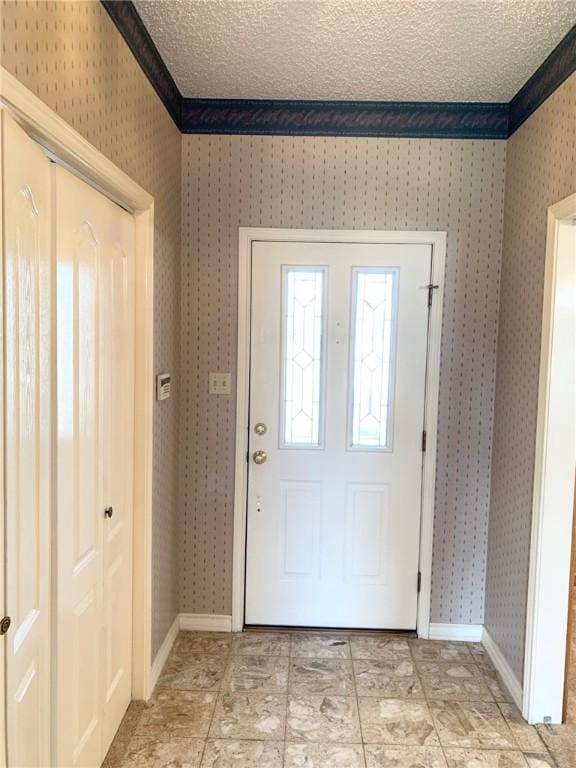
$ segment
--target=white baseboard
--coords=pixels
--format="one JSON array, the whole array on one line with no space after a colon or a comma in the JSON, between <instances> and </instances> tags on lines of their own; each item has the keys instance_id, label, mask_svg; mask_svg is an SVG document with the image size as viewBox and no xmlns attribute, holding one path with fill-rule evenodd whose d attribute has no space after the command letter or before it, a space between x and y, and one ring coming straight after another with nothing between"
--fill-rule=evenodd
<instances>
[{"instance_id":1,"label":"white baseboard","mask_svg":"<svg viewBox=\"0 0 576 768\"><path fill-rule=\"evenodd\" d=\"M232 617L228 615L198 614L188 614L182 613L180 616L180 629L184 630L195 631L232 632Z\"/></svg>"},{"instance_id":2,"label":"white baseboard","mask_svg":"<svg viewBox=\"0 0 576 768\"><path fill-rule=\"evenodd\" d=\"M161 672L173 646L180 628L180 615L177 615L173 623L167 633L156 655L151 668L151 690L153 691Z\"/></svg>"},{"instance_id":3,"label":"white baseboard","mask_svg":"<svg viewBox=\"0 0 576 768\"><path fill-rule=\"evenodd\" d=\"M500 675L505 685L512 696L518 708L522 711L523 705L523 688L498 646L492 638L485 627L482 642L496 669Z\"/></svg>"},{"instance_id":4,"label":"white baseboard","mask_svg":"<svg viewBox=\"0 0 576 768\"><path fill-rule=\"evenodd\" d=\"M197 631L231 632L231 616L225 615L199 614L179 614L175 618L164 639L152 663L150 677L150 690L153 691L156 684L180 630Z\"/></svg>"},{"instance_id":5,"label":"white baseboard","mask_svg":"<svg viewBox=\"0 0 576 768\"><path fill-rule=\"evenodd\" d=\"M483 631L484 629L482 625L463 624L431 623L429 627L429 640L435 640L456 641L479 642L483 639Z\"/></svg>"}]
</instances>

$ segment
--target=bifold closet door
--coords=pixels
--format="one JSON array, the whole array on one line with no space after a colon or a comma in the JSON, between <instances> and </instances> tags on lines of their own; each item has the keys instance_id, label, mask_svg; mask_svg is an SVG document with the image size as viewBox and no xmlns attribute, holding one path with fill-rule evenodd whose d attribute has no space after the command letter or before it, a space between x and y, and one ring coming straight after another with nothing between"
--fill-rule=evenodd
<instances>
[{"instance_id":1,"label":"bifold closet door","mask_svg":"<svg viewBox=\"0 0 576 768\"><path fill-rule=\"evenodd\" d=\"M7 754L9 767L34 768L51 766L50 751L50 549L51 503L51 402L52 398L51 335L52 304L51 299L51 163L38 147L4 111L2 115L4 222L5 444L6 544L6 605L12 622L5 639L6 661Z\"/></svg>"},{"instance_id":2,"label":"bifold closet door","mask_svg":"<svg viewBox=\"0 0 576 768\"><path fill-rule=\"evenodd\" d=\"M134 223L131 216L91 187L62 168L54 166L57 331L57 442L58 464L57 499L57 753L59 766L100 766L131 698L132 553L133 311Z\"/></svg>"}]
</instances>

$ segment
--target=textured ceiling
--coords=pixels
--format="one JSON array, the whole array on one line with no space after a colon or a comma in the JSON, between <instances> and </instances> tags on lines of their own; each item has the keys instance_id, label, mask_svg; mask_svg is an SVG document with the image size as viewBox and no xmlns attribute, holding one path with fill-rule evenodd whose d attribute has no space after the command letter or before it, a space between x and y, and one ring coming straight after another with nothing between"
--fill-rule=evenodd
<instances>
[{"instance_id":1,"label":"textured ceiling","mask_svg":"<svg viewBox=\"0 0 576 768\"><path fill-rule=\"evenodd\" d=\"M135 5L184 97L280 99L439 101L509 101L576 21L576 0L135 0Z\"/></svg>"}]
</instances>

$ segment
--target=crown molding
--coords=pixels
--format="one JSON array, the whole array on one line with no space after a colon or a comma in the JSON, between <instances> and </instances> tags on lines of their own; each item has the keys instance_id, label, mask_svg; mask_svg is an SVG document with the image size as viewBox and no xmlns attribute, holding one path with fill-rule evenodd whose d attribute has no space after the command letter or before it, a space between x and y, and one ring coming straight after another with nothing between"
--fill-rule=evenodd
<instances>
[{"instance_id":1,"label":"crown molding","mask_svg":"<svg viewBox=\"0 0 576 768\"><path fill-rule=\"evenodd\" d=\"M101 0L102 4L136 59L141 68L163 103L179 130L181 126L181 110L182 96L135 7L131 0Z\"/></svg>"},{"instance_id":2,"label":"crown molding","mask_svg":"<svg viewBox=\"0 0 576 768\"><path fill-rule=\"evenodd\" d=\"M194 99L182 97L179 90L131 0L101 0L104 7L182 133L323 136L429 138L462 139L505 139L512 135L530 116L576 69L576 26L574 26L509 103L334 101L253 100L237 99Z\"/></svg>"}]
</instances>

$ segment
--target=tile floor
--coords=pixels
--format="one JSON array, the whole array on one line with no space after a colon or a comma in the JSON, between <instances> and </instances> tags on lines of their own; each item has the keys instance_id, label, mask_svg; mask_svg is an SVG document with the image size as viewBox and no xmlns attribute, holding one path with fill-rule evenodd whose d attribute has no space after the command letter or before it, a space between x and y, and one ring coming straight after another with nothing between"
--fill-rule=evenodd
<instances>
[{"instance_id":1,"label":"tile floor","mask_svg":"<svg viewBox=\"0 0 576 768\"><path fill-rule=\"evenodd\" d=\"M525 724L480 644L425 641L383 634L249 632L239 635L181 632L149 702L132 704L105 761L105 768L342 768L558 768L536 729Z\"/></svg>"},{"instance_id":2,"label":"tile floor","mask_svg":"<svg viewBox=\"0 0 576 768\"><path fill-rule=\"evenodd\" d=\"M576 768L576 725L569 723L564 724L548 726L542 725L537 725L537 730L549 751L557 768Z\"/></svg>"}]
</instances>

